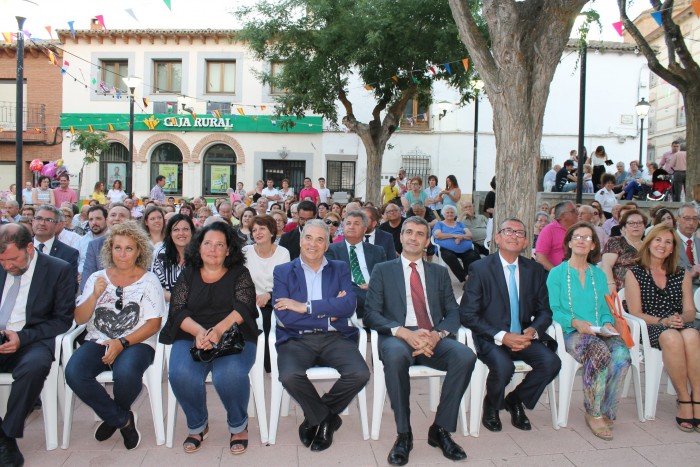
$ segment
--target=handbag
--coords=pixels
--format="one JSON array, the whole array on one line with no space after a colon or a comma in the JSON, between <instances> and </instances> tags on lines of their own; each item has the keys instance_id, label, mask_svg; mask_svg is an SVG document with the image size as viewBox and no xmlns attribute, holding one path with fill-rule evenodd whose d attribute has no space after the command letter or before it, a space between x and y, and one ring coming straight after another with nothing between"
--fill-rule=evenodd
<instances>
[{"instance_id":1,"label":"handbag","mask_svg":"<svg viewBox=\"0 0 700 467\"><path fill-rule=\"evenodd\" d=\"M629 330L627 323L623 315L623 311L622 303L616 291L613 292L604 296L615 321L614 327L627 347L627 348L631 348L634 346L634 342Z\"/></svg>"},{"instance_id":2,"label":"handbag","mask_svg":"<svg viewBox=\"0 0 700 467\"><path fill-rule=\"evenodd\" d=\"M207 350L198 348L194 346L190 349L190 353L194 361L208 363L219 357L242 353L245 343L243 336L237 324L235 322L229 330L225 331L221 337L220 341Z\"/></svg>"}]
</instances>

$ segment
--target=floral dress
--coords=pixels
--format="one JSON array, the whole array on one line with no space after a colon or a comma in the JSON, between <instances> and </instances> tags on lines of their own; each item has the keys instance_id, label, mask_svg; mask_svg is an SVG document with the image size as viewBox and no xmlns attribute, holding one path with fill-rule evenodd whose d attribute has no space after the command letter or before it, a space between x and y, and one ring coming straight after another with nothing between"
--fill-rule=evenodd
<instances>
[{"instance_id":1,"label":"floral dress","mask_svg":"<svg viewBox=\"0 0 700 467\"><path fill-rule=\"evenodd\" d=\"M628 242L624 236L617 236L613 237L610 237L603 250L603 254L608 253L619 255L612 269L614 279L618 290L624 288L624 281L627 270L636 265L636 258L638 251Z\"/></svg>"}]
</instances>

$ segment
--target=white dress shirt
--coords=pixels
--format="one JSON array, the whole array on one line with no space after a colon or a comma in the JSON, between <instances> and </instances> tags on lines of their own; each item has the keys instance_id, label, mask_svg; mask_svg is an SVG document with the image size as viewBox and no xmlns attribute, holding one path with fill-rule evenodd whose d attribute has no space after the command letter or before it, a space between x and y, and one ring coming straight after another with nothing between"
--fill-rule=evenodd
<instances>
[{"instance_id":1,"label":"white dress shirt","mask_svg":"<svg viewBox=\"0 0 700 467\"><path fill-rule=\"evenodd\" d=\"M52 238L44 242L41 242L35 238L33 240L34 246L37 251L39 250L39 245L42 243L44 244L43 252L42 253L49 255L55 239L55 237L52 237Z\"/></svg>"},{"instance_id":2,"label":"white dress shirt","mask_svg":"<svg viewBox=\"0 0 700 467\"><path fill-rule=\"evenodd\" d=\"M38 254L35 252L31 261L30 261L28 270L21 276L21 282L16 301L5 329L16 331L22 330L26 322L26 308L29 291L31 284L37 261ZM2 294L2 301L4 301L14 281L14 276L7 274Z\"/></svg>"}]
</instances>

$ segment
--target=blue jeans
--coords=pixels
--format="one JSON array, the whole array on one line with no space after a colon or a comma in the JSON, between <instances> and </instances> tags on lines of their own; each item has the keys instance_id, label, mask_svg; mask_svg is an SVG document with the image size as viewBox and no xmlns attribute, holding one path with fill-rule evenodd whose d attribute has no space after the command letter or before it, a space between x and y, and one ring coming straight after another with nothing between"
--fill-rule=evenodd
<instances>
[{"instance_id":1,"label":"blue jeans","mask_svg":"<svg viewBox=\"0 0 700 467\"><path fill-rule=\"evenodd\" d=\"M245 342L244 350L239 354L220 357L208 363L193 361L189 351L193 344L193 340L181 340L175 341L172 345L169 363L169 380L175 397L185 413L190 434L200 434L208 424L208 415L206 401L206 376L211 372L214 386L226 409L229 432L233 435L244 430L248 422L247 411L250 393L249 373L255 361L256 353L256 344L249 342Z\"/></svg>"},{"instance_id":2,"label":"blue jeans","mask_svg":"<svg viewBox=\"0 0 700 467\"><path fill-rule=\"evenodd\" d=\"M96 377L103 372L111 369L101 361L105 351L105 346L91 341L87 341L76 350L65 369L66 382L80 399L93 409L97 415L109 425L118 428L125 426L128 422L131 406L142 390L142 378L145 371L153 363L155 350L146 344L135 344L122 351L117 357L112 366L114 386L113 387L114 399L111 398L103 386L96 381Z\"/></svg>"}]
</instances>

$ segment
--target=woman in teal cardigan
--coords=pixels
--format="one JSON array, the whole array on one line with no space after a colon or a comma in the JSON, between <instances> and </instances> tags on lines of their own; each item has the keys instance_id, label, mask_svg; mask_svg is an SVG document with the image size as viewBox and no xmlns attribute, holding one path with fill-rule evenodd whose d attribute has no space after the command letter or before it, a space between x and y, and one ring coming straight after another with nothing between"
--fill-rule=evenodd
<instances>
[{"instance_id":1,"label":"woman in teal cardigan","mask_svg":"<svg viewBox=\"0 0 700 467\"><path fill-rule=\"evenodd\" d=\"M613 424L616 417L620 393L630 362L630 354L623 340L618 336L607 337L602 334L608 331L615 333L614 319L606 304L605 295L608 291L606 274L594 264L600 260L600 242L591 223L580 222L569 228L564 239L565 261L550 271L547 281L550 303L554 320L562 326L567 353L583 366L583 391L586 422L594 435L604 440L611 440Z\"/></svg>"}]
</instances>

